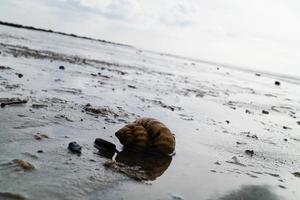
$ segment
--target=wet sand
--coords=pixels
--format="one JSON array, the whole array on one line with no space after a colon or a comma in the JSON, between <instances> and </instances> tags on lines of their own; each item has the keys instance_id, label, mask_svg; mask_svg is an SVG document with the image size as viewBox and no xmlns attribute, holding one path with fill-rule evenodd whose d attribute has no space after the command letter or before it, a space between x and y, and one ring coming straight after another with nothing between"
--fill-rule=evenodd
<instances>
[{"instance_id":1,"label":"wet sand","mask_svg":"<svg viewBox=\"0 0 300 200\"><path fill-rule=\"evenodd\" d=\"M7 103L26 99L27 103L16 105L8 105L0 109L0 199L150 199L199 199L210 200L261 199L268 200L282 199L295 200L300 198L299 186L300 178L292 174L300 171L300 80L273 75L228 68L218 65L140 50L133 47L31 30L10 27L0 25L0 103ZM102 138L116 144L120 152L122 147L114 134L119 128L139 117L155 117L168 126L176 136L176 153L171 160L147 160L155 177L148 181L141 182L102 166L111 159L101 155L93 145L95 138ZM74 140L82 146L82 154L79 156L68 152L68 144ZM19 165L16 159L27 161L35 168L30 170ZM139 159L123 153L119 160ZM100 112L89 112L86 108L87 103Z\"/></svg>"}]
</instances>

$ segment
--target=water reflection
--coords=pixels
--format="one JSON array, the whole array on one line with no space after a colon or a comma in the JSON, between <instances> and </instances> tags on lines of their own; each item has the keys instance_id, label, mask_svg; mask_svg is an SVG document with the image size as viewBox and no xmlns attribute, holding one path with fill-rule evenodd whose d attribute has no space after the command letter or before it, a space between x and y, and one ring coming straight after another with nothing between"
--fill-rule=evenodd
<instances>
[{"instance_id":1,"label":"water reflection","mask_svg":"<svg viewBox=\"0 0 300 200\"><path fill-rule=\"evenodd\" d=\"M244 185L246 186L242 186L241 188L237 190L231 191L223 196L215 199L213 200L280 200L278 199L282 200L282 198L273 193L269 186L265 185Z\"/></svg>"},{"instance_id":2,"label":"water reflection","mask_svg":"<svg viewBox=\"0 0 300 200\"><path fill-rule=\"evenodd\" d=\"M124 149L124 150L116 154L115 161L120 164L114 165L119 169L116 171L119 171L131 176L134 174L136 174L143 177L144 180L148 180L152 181L161 176L168 168L172 160L172 156L152 155L142 153L138 153L128 150ZM114 151L110 151L106 149L99 149L99 155L112 159L115 153ZM140 168L135 168L138 166ZM132 167L133 168L128 168L128 167Z\"/></svg>"}]
</instances>

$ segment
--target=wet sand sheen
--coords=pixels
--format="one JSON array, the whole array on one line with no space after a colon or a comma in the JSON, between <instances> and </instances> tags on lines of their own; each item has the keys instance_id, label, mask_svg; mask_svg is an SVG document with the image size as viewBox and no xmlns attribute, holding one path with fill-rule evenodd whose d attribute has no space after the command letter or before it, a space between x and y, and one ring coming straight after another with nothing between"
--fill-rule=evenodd
<instances>
[{"instance_id":1,"label":"wet sand sheen","mask_svg":"<svg viewBox=\"0 0 300 200\"><path fill-rule=\"evenodd\" d=\"M134 48L46 33L0 26L0 82L0 103L24 100L28 103L16 105L8 105L0 109L0 182L0 197L14 199L139 199L145 196L149 199L186 199L225 200L240 197L247 199L258 199L253 194L265 193L264 199L299 199L300 194L297 188L300 183L300 179L291 173L299 171L300 111L300 97L299 83L268 75L251 73L140 50ZM111 159L101 155L93 145L94 139L100 137L116 144L119 151L123 149L114 133L128 123L140 117L151 117L161 120L176 136L176 153L171 160L163 160L157 164L151 159L144 159L145 163L153 164L145 167L153 169L151 181L139 183L102 165ZM67 148L70 141L75 141L83 147L81 156L71 154ZM139 159L125 152L119 156L118 160L139 165ZM23 160L33 165L35 170L26 171L11 161L15 159ZM100 112L85 109L87 104ZM273 84L280 79L281 85Z\"/></svg>"}]
</instances>

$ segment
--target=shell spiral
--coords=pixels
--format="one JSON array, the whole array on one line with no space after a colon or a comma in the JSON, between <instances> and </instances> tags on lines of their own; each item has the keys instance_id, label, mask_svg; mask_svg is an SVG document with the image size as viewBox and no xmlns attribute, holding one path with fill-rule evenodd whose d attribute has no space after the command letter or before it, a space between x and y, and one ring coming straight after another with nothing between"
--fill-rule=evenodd
<instances>
[{"instance_id":1,"label":"shell spiral","mask_svg":"<svg viewBox=\"0 0 300 200\"><path fill-rule=\"evenodd\" d=\"M155 119L151 118L140 118L133 122L126 125L115 133L116 136L124 147L131 149L138 152L146 152L150 153L168 155L172 153L175 149L175 137L167 127L162 123Z\"/></svg>"}]
</instances>

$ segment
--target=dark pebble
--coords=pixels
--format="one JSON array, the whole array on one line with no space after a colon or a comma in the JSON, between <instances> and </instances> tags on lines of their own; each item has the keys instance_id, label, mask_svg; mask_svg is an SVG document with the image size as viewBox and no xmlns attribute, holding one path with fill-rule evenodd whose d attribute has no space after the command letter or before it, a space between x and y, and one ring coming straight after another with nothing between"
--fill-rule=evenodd
<instances>
[{"instance_id":1,"label":"dark pebble","mask_svg":"<svg viewBox=\"0 0 300 200\"><path fill-rule=\"evenodd\" d=\"M80 155L81 153L81 149L82 149L80 145L74 141L75 142L70 142L68 146L68 149L73 153L75 153Z\"/></svg>"},{"instance_id":2,"label":"dark pebble","mask_svg":"<svg viewBox=\"0 0 300 200\"><path fill-rule=\"evenodd\" d=\"M245 150L245 153L250 156L253 156L254 155L254 151L252 150Z\"/></svg>"},{"instance_id":3,"label":"dark pebble","mask_svg":"<svg viewBox=\"0 0 300 200\"><path fill-rule=\"evenodd\" d=\"M297 121L297 124L300 125L300 121Z\"/></svg>"},{"instance_id":4,"label":"dark pebble","mask_svg":"<svg viewBox=\"0 0 300 200\"><path fill-rule=\"evenodd\" d=\"M59 66L60 71L61 70L64 70L66 68L63 66Z\"/></svg>"},{"instance_id":5,"label":"dark pebble","mask_svg":"<svg viewBox=\"0 0 300 200\"><path fill-rule=\"evenodd\" d=\"M17 73L17 76L20 78L24 77L23 76L23 74Z\"/></svg>"},{"instance_id":6,"label":"dark pebble","mask_svg":"<svg viewBox=\"0 0 300 200\"><path fill-rule=\"evenodd\" d=\"M226 123L229 124L231 122L228 120L226 120Z\"/></svg>"},{"instance_id":7,"label":"dark pebble","mask_svg":"<svg viewBox=\"0 0 300 200\"><path fill-rule=\"evenodd\" d=\"M106 149L114 151L116 150L116 145L112 143L107 141L100 138L96 138L94 143L96 148L99 149Z\"/></svg>"},{"instance_id":8,"label":"dark pebble","mask_svg":"<svg viewBox=\"0 0 300 200\"><path fill-rule=\"evenodd\" d=\"M262 110L262 113L265 114L269 114L269 112L265 110Z\"/></svg>"},{"instance_id":9,"label":"dark pebble","mask_svg":"<svg viewBox=\"0 0 300 200\"><path fill-rule=\"evenodd\" d=\"M261 74L257 73L254 74L257 76L261 76Z\"/></svg>"},{"instance_id":10,"label":"dark pebble","mask_svg":"<svg viewBox=\"0 0 300 200\"><path fill-rule=\"evenodd\" d=\"M292 129L290 127L284 126L283 125L283 129Z\"/></svg>"},{"instance_id":11,"label":"dark pebble","mask_svg":"<svg viewBox=\"0 0 300 200\"><path fill-rule=\"evenodd\" d=\"M288 141L289 140L285 138L284 141Z\"/></svg>"},{"instance_id":12,"label":"dark pebble","mask_svg":"<svg viewBox=\"0 0 300 200\"><path fill-rule=\"evenodd\" d=\"M128 85L129 88L136 89L136 86L130 85Z\"/></svg>"},{"instance_id":13,"label":"dark pebble","mask_svg":"<svg viewBox=\"0 0 300 200\"><path fill-rule=\"evenodd\" d=\"M44 151L42 150L38 150L37 153L44 153Z\"/></svg>"},{"instance_id":14,"label":"dark pebble","mask_svg":"<svg viewBox=\"0 0 300 200\"><path fill-rule=\"evenodd\" d=\"M275 83L274 84L278 86L280 85L280 82L279 81L275 81Z\"/></svg>"}]
</instances>

